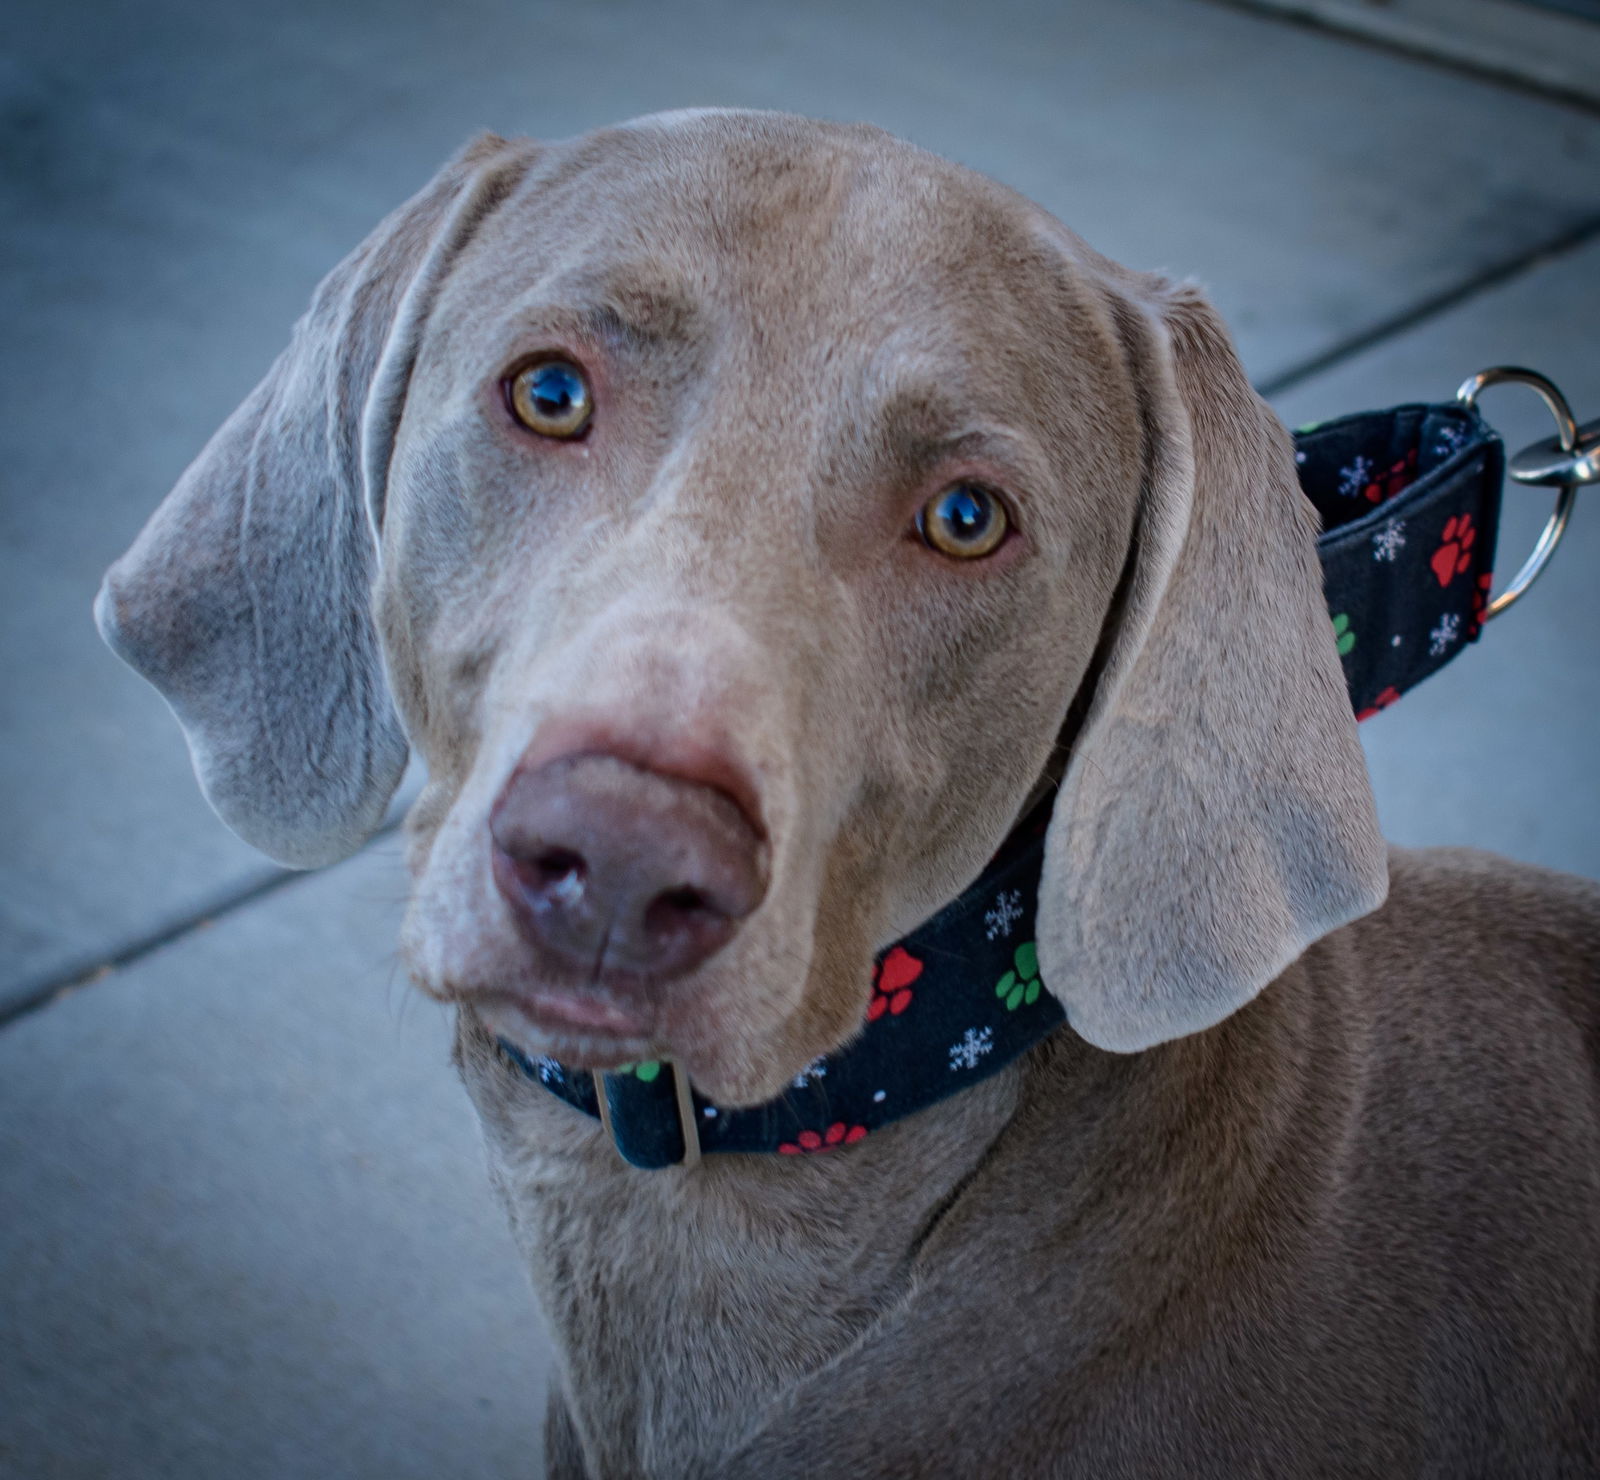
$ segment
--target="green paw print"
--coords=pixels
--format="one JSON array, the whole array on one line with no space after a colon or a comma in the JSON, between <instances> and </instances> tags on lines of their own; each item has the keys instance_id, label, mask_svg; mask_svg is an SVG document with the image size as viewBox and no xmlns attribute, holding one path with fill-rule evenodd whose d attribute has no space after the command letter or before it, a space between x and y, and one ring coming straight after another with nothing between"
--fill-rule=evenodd
<instances>
[{"instance_id":1,"label":"green paw print","mask_svg":"<svg viewBox=\"0 0 1600 1480\"><path fill-rule=\"evenodd\" d=\"M614 1072L621 1074L633 1073L641 1082L648 1083L653 1082L660 1074L662 1067L661 1061L651 1061L633 1063L626 1063L619 1066Z\"/></svg>"},{"instance_id":2,"label":"green paw print","mask_svg":"<svg viewBox=\"0 0 1600 1480\"><path fill-rule=\"evenodd\" d=\"M1356 643L1356 634L1350 627L1350 617L1342 613L1333 616L1332 621L1338 654L1343 656L1349 653Z\"/></svg>"},{"instance_id":3,"label":"green paw print","mask_svg":"<svg viewBox=\"0 0 1600 1480\"><path fill-rule=\"evenodd\" d=\"M1023 1004L1031 1005L1038 999L1042 986L1038 971L1036 943L1028 942L1017 947L1014 957L1015 969L1007 972L996 985L995 995L1003 1000L1007 1010L1013 1011Z\"/></svg>"}]
</instances>

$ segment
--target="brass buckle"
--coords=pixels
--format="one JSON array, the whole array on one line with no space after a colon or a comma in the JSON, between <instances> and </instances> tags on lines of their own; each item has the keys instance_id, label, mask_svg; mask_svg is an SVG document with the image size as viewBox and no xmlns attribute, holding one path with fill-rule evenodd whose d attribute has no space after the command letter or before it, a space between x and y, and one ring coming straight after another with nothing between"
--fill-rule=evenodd
<instances>
[{"instance_id":1,"label":"brass buckle","mask_svg":"<svg viewBox=\"0 0 1600 1480\"><path fill-rule=\"evenodd\" d=\"M1557 423L1557 437L1530 446L1508 461L1510 478L1524 484L1557 487L1557 502L1529 557L1504 591L1488 602L1485 621L1509 609L1530 587L1545 568L1566 531L1579 486L1600 481L1600 420L1579 427L1565 397L1555 384L1537 372L1516 366L1498 366L1478 372L1459 387L1456 400L1474 411L1481 391L1498 383L1526 384L1542 397Z\"/></svg>"},{"instance_id":2,"label":"brass buckle","mask_svg":"<svg viewBox=\"0 0 1600 1480\"><path fill-rule=\"evenodd\" d=\"M672 1076L675 1101L684 1153L678 1165L687 1170L699 1164L702 1155L694 1107L687 1076L670 1061L663 1061L663 1066ZM626 1162L617 1139L606 1094L603 1071L592 1070L591 1074L603 1129L621 1158Z\"/></svg>"}]
</instances>

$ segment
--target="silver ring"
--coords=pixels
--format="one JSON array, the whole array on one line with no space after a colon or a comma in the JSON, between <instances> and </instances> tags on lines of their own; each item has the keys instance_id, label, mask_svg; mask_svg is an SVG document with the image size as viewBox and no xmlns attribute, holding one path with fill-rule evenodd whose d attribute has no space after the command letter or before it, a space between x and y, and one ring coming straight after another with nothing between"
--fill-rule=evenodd
<instances>
[{"instance_id":1,"label":"silver ring","mask_svg":"<svg viewBox=\"0 0 1600 1480\"><path fill-rule=\"evenodd\" d=\"M1515 366L1496 366L1481 371L1465 380L1457 391L1457 401L1475 411L1480 392L1495 384L1510 383L1527 385L1540 395L1556 420L1560 452L1575 459L1578 450L1579 428L1565 396L1552 381L1535 371ZM1578 480L1570 478L1558 482L1557 502L1530 555L1506 589L1487 604L1485 622L1509 609L1529 588L1545 568L1563 536L1575 502Z\"/></svg>"}]
</instances>

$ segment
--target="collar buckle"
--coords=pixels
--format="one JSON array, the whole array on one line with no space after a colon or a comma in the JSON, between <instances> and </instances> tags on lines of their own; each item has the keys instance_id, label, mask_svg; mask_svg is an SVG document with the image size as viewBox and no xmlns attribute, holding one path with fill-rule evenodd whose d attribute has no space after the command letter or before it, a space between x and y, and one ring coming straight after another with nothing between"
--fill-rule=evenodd
<instances>
[{"instance_id":1,"label":"collar buckle","mask_svg":"<svg viewBox=\"0 0 1600 1480\"><path fill-rule=\"evenodd\" d=\"M674 1062L663 1060L663 1068L671 1075L683 1153L678 1165L687 1170L699 1165L702 1155L695 1111L687 1076ZM612 1119L604 1072L591 1071L600 1117L604 1131L624 1163L633 1166L623 1152Z\"/></svg>"}]
</instances>

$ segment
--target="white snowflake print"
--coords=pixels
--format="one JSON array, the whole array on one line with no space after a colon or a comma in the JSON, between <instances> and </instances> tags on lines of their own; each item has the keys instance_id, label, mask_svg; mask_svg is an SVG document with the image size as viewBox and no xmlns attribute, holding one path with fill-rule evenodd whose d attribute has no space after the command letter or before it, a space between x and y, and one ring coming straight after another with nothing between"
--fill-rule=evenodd
<instances>
[{"instance_id":1,"label":"white snowflake print","mask_svg":"<svg viewBox=\"0 0 1600 1480\"><path fill-rule=\"evenodd\" d=\"M1339 495L1346 497L1358 497L1372 480L1373 464L1366 456L1358 455L1350 464L1340 470Z\"/></svg>"},{"instance_id":2,"label":"white snowflake print","mask_svg":"<svg viewBox=\"0 0 1600 1480\"><path fill-rule=\"evenodd\" d=\"M541 1055L533 1061L541 1082L547 1085L565 1083L565 1074L563 1068L557 1061L550 1057Z\"/></svg>"},{"instance_id":3,"label":"white snowflake print","mask_svg":"<svg viewBox=\"0 0 1600 1480\"><path fill-rule=\"evenodd\" d=\"M1438 625L1428 633L1430 639L1429 650L1430 655L1436 657L1442 656L1456 641L1459 635L1460 617L1455 613L1446 613L1440 617Z\"/></svg>"},{"instance_id":4,"label":"white snowflake print","mask_svg":"<svg viewBox=\"0 0 1600 1480\"><path fill-rule=\"evenodd\" d=\"M993 1046L993 1030L989 1026L981 1029L968 1029L960 1042L949 1047L950 1071L975 1068L979 1060L991 1051Z\"/></svg>"},{"instance_id":5,"label":"white snowflake print","mask_svg":"<svg viewBox=\"0 0 1600 1480\"><path fill-rule=\"evenodd\" d=\"M985 913L986 937L991 940L1001 937L1009 937L1013 927L1022 914L1020 889L998 892L993 907Z\"/></svg>"},{"instance_id":6,"label":"white snowflake print","mask_svg":"<svg viewBox=\"0 0 1600 1480\"><path fill-rule=\"evenodd\" d=\"M1375 561L1393 563L1396 559L1399 551L1406 544L1404 521L1391 519L1385 523L1372 539Z\"/></svg>"},{"instance_id":7,"label":"white snowflake print","mask_svg":"<svg viewBox=\"0 0 1600 1480\"><path fill-rule=\"evenodd\" d=\"M1466 428L1458 423L1451 422L1439 427L1432 454L1437 458L1443 459L1449 456L1465 442L1467 434Z\"/></svg>"},{"instance_id":8,"label":"white snowflake print","mask_svg":"<svg viewBox=\"0 0 1600 1480\"><path fill-rule=\"evenodd\" d=\"M826 1057L822 1056L815 1059L805 1066L795 1077L793 1081L793 1088L802 1089L824 1077L827 1071Z\"/></svg>"}]
</instances>

